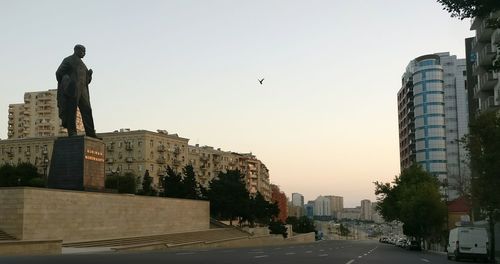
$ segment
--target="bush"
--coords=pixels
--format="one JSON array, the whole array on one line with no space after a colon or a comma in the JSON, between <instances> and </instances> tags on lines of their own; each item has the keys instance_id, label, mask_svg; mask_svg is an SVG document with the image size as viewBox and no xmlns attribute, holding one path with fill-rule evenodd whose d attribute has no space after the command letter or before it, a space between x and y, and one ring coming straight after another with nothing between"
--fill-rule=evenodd
<instances>
[{"instance_id":1,"label":"bush","mask_svg":"<svg viewBox=\"0 0 500 264\"><path fill-rule=\"evenodd\" d=\"M279 234L283 235L284 238L287 238L288 234L287 232L287 228L284 223L278 220L279 221L271 221L269 224L270 233L273 234Z\"/></svg>"},{"instance_id":2,"label":"bush","mask_svg":"<svg viewBox=\"0 0 500 264\"><path fill-rule=\"evenodd\" d=\"M119 193L124 193L135 194L137 189L136 176L131 173L127 173L123 176L119 176L117 183L118 187L118 189L117 187Z\"/></svg>"},{"instance_id":3,"label":"bush","mask_svg":"<svg viewBox=\"0 0 500 264\"><path fill-rule=\"evenodd\" d=\"M105 188L108 189L117 189L118 175L107 175L105 179Z\"/></svg>"}]
</instances>

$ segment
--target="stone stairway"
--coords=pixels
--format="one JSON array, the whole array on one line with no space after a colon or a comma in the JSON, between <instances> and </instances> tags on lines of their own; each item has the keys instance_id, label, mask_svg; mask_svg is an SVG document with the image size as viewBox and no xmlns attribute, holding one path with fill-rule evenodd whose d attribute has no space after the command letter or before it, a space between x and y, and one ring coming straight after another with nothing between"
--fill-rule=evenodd
<instances>
[{"instance_id":1,"label":"stone stairway","mask_svg":"<svg viewBox=\"0 0 500 264\"><path fill-rule=\"evenodd\" d=\"M249 236L249 234L233 228L219 228L208 230L184 233L179 233L156 235L124 238L77 242L63 243L62 246L69 248L106 247L106 248L113 247L125 246L152 243L179 244L201 241L207 242Z\"/></svg>"},{"instance_id":2,"label":"stone stairway","mask_svg":"<svg viewBox=\"0 0 500 264\"><path fill-rule=\"evenodd\" d=\"M16 238L8 234L1 230L0 231L0 241L11 240L16 240Z\"/></svg>"}]
</instances>

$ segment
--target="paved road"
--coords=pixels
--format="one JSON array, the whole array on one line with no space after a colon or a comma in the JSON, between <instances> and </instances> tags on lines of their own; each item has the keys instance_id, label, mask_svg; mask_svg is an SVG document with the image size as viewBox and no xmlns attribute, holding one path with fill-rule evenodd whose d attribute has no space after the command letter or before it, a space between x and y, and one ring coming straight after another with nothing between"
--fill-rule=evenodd
<instances>
[{"instance_id":1,"label":"paved road","mask_svg":"<svg viewBox=\"0 0 500 264\"><path fill-rule=\"evenodd\" d=\"M314 264L318 263L351 264L402 264L452 263L445 256L433 253L409 251L389 245L371 241L322 241L308 244L289 246L278 246L255 248L193 250L172 252L124 253L92 254L75 254L55 256L21 257L0 257L0 264L21 263L28 263L33 264L46 263L57 264L61 263L82 264L121 263L119 264L193 263L242 264L250 263L261 264L297 264L301 263Z\"/></svg>"}]
</instances>

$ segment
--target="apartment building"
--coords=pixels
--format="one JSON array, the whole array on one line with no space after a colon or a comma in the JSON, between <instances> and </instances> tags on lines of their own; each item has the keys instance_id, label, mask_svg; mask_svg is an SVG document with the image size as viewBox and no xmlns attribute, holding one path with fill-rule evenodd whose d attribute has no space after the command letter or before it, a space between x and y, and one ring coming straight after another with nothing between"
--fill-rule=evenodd
<instances>
[{"instance_id":1,"label":"apartment building","mask_svg":"<svg viewBox=\"0 0 500 264\"><path fill-rule=\"evenodd\" d=\"M106 175L130 173L142 177L147 169L153 180L153 187L160 189L168 166L179 171L187 165L192 165L196 173L198 183L207 188L209 183L220 172L230 170L239 170L244 174L247 188L252 195L259 191L267 200L271 201L271 191L268 168L252 154L243 154L216 149L205 146L188 146L189 139L180 137L176 134L170 134L163 129L156 132L141 130L120 129L113 132L97 133L102 138L106 146L105 161L105 171ZM14 139L0 140L0 164L17 164L23 162L28 162L36 165L41 173L48 175L54 142L57 137L53 136L45 136L43 137L31 137Z\"/></svg>"},{"instance_id":2,"label":"apartment building","mask_svg":"<svg viewBox=\"0 0 500 264\"><path fill-rule=\"evenodd\" d=\"M339 218L340 214L342 211L344 207L343 204L343 197L339 196L327 195L329 196L324 196L327 197L329 200L330 198L331 213L333 217L338 218Z\"/></svg>"},{"instance_id":3,"label":"apartment building","mask_svg":"<svg viewBox=\"0 0 500 264\"><path fill-rule=\"evenodd\" d=\"M176 134L168 134L166 131L160 130L156 133L151 131L141 130L120 129L116 131L107 133L99 133L98 136L101 137L106 145L106 158L105 173L108 175L116 174L121 175L128 172L142 177L147 169L152 178L154 187L160 189L162 185L162 179L166 174L167 166L179 170L188 164L188 139L180 137Z\"/></svg>"},{"instance_id":4,"label":"apartment building","mask_svg":"<svg viewBox=\"0 0 500 264\"><path fill-rule=\"evenodd\" d=\"M372 208L371 200L365 199L361 201L361 206L360 219L363 220L372 220L372 213L373 215Z\"/></svg>"},{"instance_id":5,"label":"apartment building","mask_svg":"<svg viewBox=\"0 0 500 264\"><path fill-rule=\"evenodd\" d=\"M314 216L332 216L331 211L330 199L324 196L318 196L314 202Z\"/></svg>"},{"instance_id":6,"label":"apartment building","mask_svg":"<svg viewBox=\"0 0 500 264\"><path fill-rule=\"evenodd\" d=\"M434 175L443 183L443 194L450 199L455 199L458 195L459 185L468 181L471 174L465 162L468 153L458 141L468 132L468 115L467 92L465 88L466 78L466 63L464 59L459 59L455 56L448 53L438 53L420 56L409 63L402 78L402 86L398 93L398 115L399 127L400 161L401 171L418 162L425 170Z\"/></svg>"},{"instance_id":7,"label":"apartment building","mask_svg":"<svg viewBox=\"0 0 500 264\"><path fill-rule=\"evenodd\" d=\"M8 117L8 139L13 139L33 137L37 137L58 136L67 135L67 130L61 126L61 121L58 116L57 97L57 90L53 90L32 92L26 92L24 95L24 103L14 104L9 104ZM77 131L84 134L84 129L80 113L78 110L77 115Z\"/></svg>"},{"instance_id":8,"label":"apartment building","mask_svg":"<svg viewBox=\"0 0 500 264\"><path fill-rule=\"evenodd\" d=\"M303 207L304 205L304 196L302 194L298 193L292 193L292 205L295 206Z\"/></svg>"},{"instance_id":9,"label":"apartment building","mask_svg":"<svg viewBox=\"0 0 500 264\"><path fill-rule=\"evenodd\" d=\"M192 165L198 177L198 181L202 186L207 187L212 179L217 176L220 172L226 172L229 170L239 170L245 177L245 181L247 188L251 194L255 194L259 192L263 195L266 200L271 201L272 192L269 177L269 171L265 165L251 153L239 153L227 151L222 151L220 148L216 149L210 146L200 146L197 144L193 146L188 146L189 159L188 164Z\"/></svg>"},{"instance_id":10,"label":"apartment building","mask_svg":"<svg viewBox=\"0 0 500 264\"><path fill-rule=\"evenodd\" d=\"M29 138L0 140L0 164L8 164L15 165L21 163L30 163L36 166L40 174L47 176L50 165L50 160L52 155L54 142L57 137L33 137Z\"/></svg>"},{"instance_id":11,"label":"apartment building","mask_svg":"<svg viewBox=\"0 0 500 264\"><path fill-rule=\"evenodd\" d=\"M474 18L471 25L471 30L475 30L475 38L466 39L466 50L467 66L470 70L468 78L468 89L470 92L469 98L470 114L472 119L478 112L492 109L498 111L500 104L500 72L492 69L493 64L500 65L500 28L492 28L488 26L487 19L500 18L500 10L483 18Z\"/></svg>"}]
</instances>

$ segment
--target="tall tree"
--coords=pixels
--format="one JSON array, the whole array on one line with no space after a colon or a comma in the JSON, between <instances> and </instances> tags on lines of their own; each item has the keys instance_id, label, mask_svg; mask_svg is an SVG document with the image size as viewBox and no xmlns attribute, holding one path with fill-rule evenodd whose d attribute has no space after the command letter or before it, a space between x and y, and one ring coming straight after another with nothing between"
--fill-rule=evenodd
<instances>
[{"instance_id":1,"label":"tall tree","mask_svg":"<svg viewBox=\"0 0 500 264\"><path fill-rule=\"evenodd\" d=\"M217 218L229 220L231 225L233 220L248 215L249 201L249 193L246 188L243 175L237 170L230 170L225 173L220 172L217 178L211 181L208 193L208 197L210 201L210 210L212 215Z\"/></svg>"},{"instance_id":2,"label":"tall tree","mask_svg":"<svg viewBox=\"0 0 500 264\"><path fill-rule=\"evenodd\" d=\"M450 13L452 17L457 17L460 19L479 17L484 17L490 13L495 11L500 10L500 1L496 0L437 0L438 3L442 4L444 9Z\"/></svg>"},{"instance_id":3,"label":"tall tree","mask_svg":"<svg viewBox=\"0 0 500 264\"><path fill-rule=\"evenodd\" d=\"M488 221L490 233L490 244L492 249L495 249L495 224L500 218L500 115L494 111L487 111L478 115L475 120L472 120L469 125L469 134L464 138L469 155L472 178L471 183L471 191L474 206L477 206L485 215ZM490 250L491 255L491 259L495 259L495 250Z\"/></svg>"},{"instance_id":4,"label":"tall tree","mask_svg":"<svg viewBox=\"0 0 500 264\"><path fill-rule=\"evenodd\" d=\"M406 235L414 237L418 239L428 239L440 236L446 217L446 207L444 203L441 199L441 195L439 191L439 183L437 178L423 170L420 165L416 164L403 171L400 176L396 176L392 184L388 183L375 182L375 193L378 197L378 202L377 209L386 221L390 221L397 220L403 223L403 231Z\"/></svg>"},{"instance_id":5,"label":"tall tree","mask_svg":"<svg viewBox=\"0 0 500 264\"><path fill-rule=\"evenodd\" d=\"M142 189L137 193L140 195L152 196L156 196L157 195L157 191L153 186L153 178L150 176L149 171L150 170L146 170L142 179Z\"/></svg>"},{"instance_id":6,"label":"tall tree","mask_svg":"<svg viewBox=\"0 0 500 264\"><path fill-rule=\"evenodd\" d=\"M182 194L183 198L190 199L200 199L201 197L200 189L198 185L196 180L196 176L193 168L192 165L187 165L183 168L182 187Z\"/></svg>"},{"instance_id":7,"label":"tall tree","mask_svg":"<svg viewBox=\"0 0 500 264\"><path fill-rule=\"evenodd\" d=\"M182 175L178 173L172 168L168 165L166 172L166 176L164 177L163 184L163 192L162 196L174 198L183 198Z\"/></svg>"}]
</instances>

